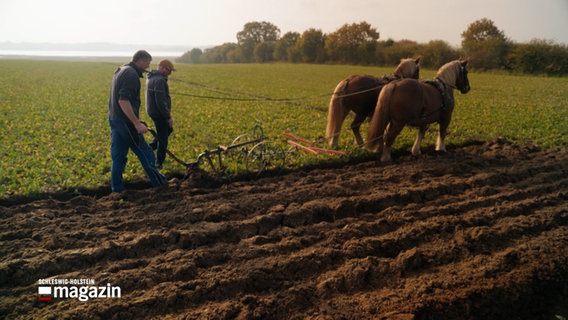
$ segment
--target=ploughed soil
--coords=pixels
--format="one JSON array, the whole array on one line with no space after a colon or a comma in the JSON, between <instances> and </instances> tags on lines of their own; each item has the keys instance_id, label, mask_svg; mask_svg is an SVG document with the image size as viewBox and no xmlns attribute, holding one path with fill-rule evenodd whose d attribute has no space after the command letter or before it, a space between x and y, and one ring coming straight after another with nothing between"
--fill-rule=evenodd
<instances>
[{"instance_id":1,"label":"ploughed soil","mask_svg":"<svg viewBox=\"0 0 568 320\"><path fill-rule=\"evenodd\" d=\"M176 182L166 188L131 190L122 195L97 194L23 201L5 201L0 208L0 317L10 319L551 319L568 318L568 153L567 149L541 150L532 146L518 146L498 140L451 147L446 155L427 150L418 159L400 152L389 165L374 161L299 170L264 178L216 184L198 176ZM76 298L54 298L50 301L38 301L38 279L93 279L97 286L120 286L121 297L80 300Z\"/></svg>"}]
</instances>

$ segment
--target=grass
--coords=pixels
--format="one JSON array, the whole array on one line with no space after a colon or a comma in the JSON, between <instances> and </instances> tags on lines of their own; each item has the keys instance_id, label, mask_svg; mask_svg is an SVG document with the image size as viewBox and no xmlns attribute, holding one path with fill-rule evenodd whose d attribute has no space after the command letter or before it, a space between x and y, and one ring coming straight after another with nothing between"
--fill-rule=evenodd
<instances>
[{"instance_id":1,"label":"grass","mask_svg":"<svg viewBox=\"0 0 568 320\"><path fill-rule=\"evenodd\" d=\"M0 97L0 124L2 128L2 161L0 169L0 198L86 187L100 187L108 184L110 163L107 101L112 75L118 64L100 62L37 61L0 60L2 87ZM370 74L378 76L392 73L394 67L385 68L373 67L281 64L252 64L248 65L177 65L170 83L173 105L174 131L170 141L170 150L186 161L194 161L202 151L230 142L241 133L250 133L255 124L262 125L266 138L273 142L283 141L282 131L289 130L299 136L316 141L323 147L328 102L336 83L351 74ZM518 144L531 143L544 148L558 147L565 148L568 144L568 78L554 78L478 73L469 73L472 91L464 96L456 92L456 105L449 131L448 143L459 144L472 140L483 140L501 137ZM315 157L300 153L291 158L291 167L333 161L335 157ZM345 121L339 148L356 155L363 154L353 146L353 137L347 128L350 118ZM144 171L132 153L125 174L126 180L144 178ZM414 130L406 129L397 139L394 148L408 148L415 136ZM182 171L183 167L170 161L163 170L167 175ZM436 132L428 132L422 146L435 143ZM433 78L436 70L421 70L421 79ZM253 100L252 97L279 99L294 99L289 101ZM142 110L143 120L152 123Z\"/></svg>"}]
</instances>

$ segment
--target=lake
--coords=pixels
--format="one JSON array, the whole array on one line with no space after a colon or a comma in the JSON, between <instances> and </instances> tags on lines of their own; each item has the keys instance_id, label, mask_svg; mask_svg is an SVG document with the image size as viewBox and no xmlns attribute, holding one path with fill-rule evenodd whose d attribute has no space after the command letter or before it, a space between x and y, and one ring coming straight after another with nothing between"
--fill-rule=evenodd
<instances>
[{"instance_id":1,"label":"lake","mask_svg":"<svg viewBox=\"0 0 568 320\"><path fill-rule=\"evenodd\" d=\"M30 58L35 59L56 58L71 58L88 59L130 57L134 54L135 51L100 51L96 50L86 51L82 51L66 50L62 51L52 50L22 50L0 49L0 59ZM184 52L176 51L154 51L148 50L153 57L168 57L173 58L182 56Z\"/></svg>"}]
</instances>

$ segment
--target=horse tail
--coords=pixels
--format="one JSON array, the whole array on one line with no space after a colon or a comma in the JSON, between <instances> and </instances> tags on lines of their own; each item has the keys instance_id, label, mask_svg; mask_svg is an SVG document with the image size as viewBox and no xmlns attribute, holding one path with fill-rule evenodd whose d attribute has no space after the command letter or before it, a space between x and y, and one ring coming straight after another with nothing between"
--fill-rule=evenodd
<instances>
[{"instance_id":1,"label":"horse tail","mask_svg":"<svg viewBox=\"0 0 568 320\"><path fill-rule=\"evenodd\" d=\"M396 83L389 83L383 87L379 95L373 116L372 116L368 132L365 146L369 151L381 153L384 144L383 137L387 126L390 122L390 102L396 87Z\"/></svg>"},{"instance_id":2,"label":"horse tail","mask_svg":"<svg viewBox=\"0 0 568 320\"><path fill-rule=\"evenodd\" d=\"M337 146L339 134L344 120L347 115L349 110L344 106L343 101L344 97L342 97L346 90L347 86L349 82L348 79L344 79L336 87L333 94L330 100L328 112L326 132L326 138L329 139L329 145L333 147Z\"/></svg>"}]
</instances>

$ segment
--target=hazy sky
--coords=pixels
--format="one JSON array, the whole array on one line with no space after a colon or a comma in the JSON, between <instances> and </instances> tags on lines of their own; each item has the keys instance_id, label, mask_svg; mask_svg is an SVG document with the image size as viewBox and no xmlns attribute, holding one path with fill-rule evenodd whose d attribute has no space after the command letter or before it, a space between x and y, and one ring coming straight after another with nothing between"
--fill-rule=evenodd
<instances>
[{"instance_id":1,"label":"hazy sky","mask_svg":"<svg viewBox=\"0 0 568 320\"><path fill-rule=\"evenodd\" d=\"M333 32L346 23L368 22L380 32L380 39L407 39L423 42L440 39L458 47L461 42L461 34L471 23L484 17L493 20L496 26L514 41L525 42L535 38L554 40L568 45L568 0L0 0L0 41L67 43L106 42L125 44L171 45L197 46L218 45L227 42L236 42L236 33L242 30L245 23L255 21L268 21L280 28L282 35L289 31L302 32L310 28L320 29L325 33Z\"/></svg>"}]
</instances>

